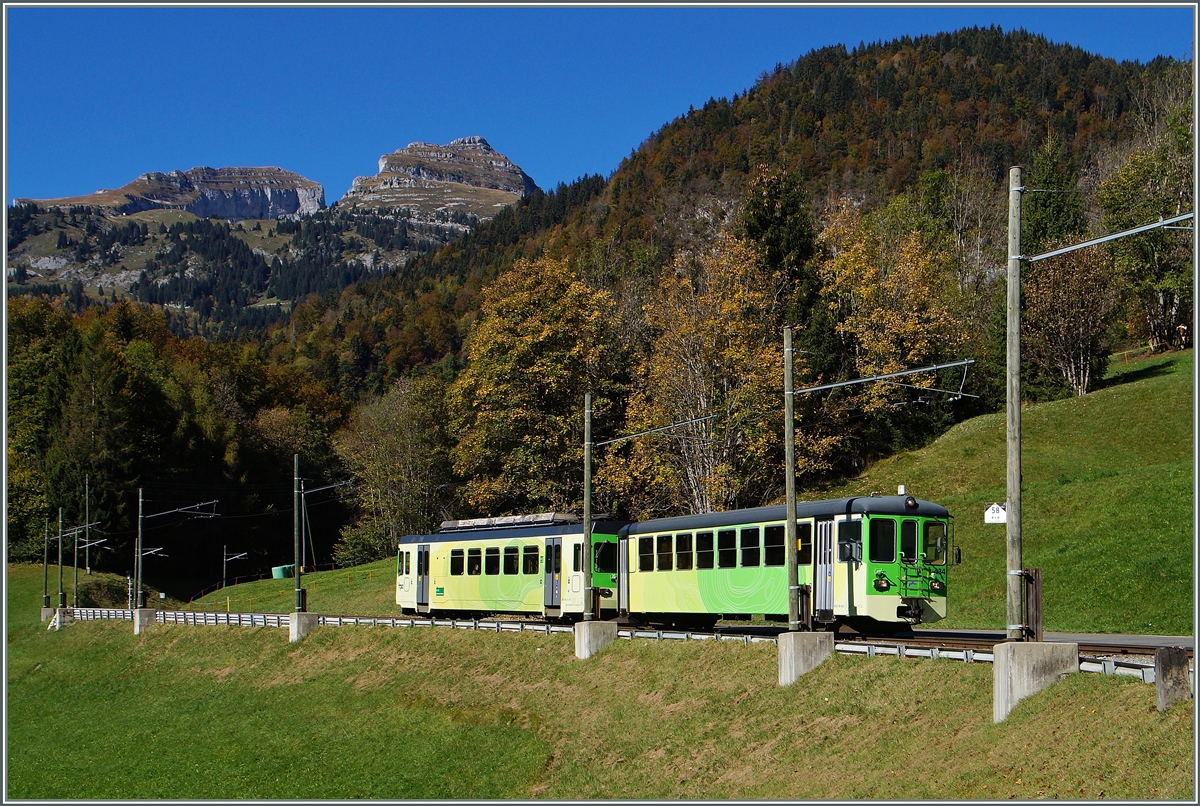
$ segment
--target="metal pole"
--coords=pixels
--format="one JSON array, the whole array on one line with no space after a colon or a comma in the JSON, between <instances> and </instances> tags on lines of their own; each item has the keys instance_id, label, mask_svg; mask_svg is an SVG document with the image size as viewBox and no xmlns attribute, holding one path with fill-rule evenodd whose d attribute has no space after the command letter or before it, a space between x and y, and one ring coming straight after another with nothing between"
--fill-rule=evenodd
<instances>
[{"instance_id":1,"label":"metal pole","mask_svg":"<svg viewBox=\"0 0 1200 806\"><path fill-rule=\"evenodd\" d=\"M1023 638L1022 601L1021 442L1021 381L1020 377L1021 233L1022 171L1021 167L1011 167L1009 177L1009 197L1007 295L1007 468L1006 535L1007 539L1006 588L1007 594L1006 625L1009 641Z\"/></svg>"},{"instance_id":2,"label":"metal pole","mask_svg":"<svg viewBox=\"0 0 1200 806\"><path fill-rule=\"evenodd\" d=\"M788 629L797 632L800 628L798 570L798 556L796 510L795 445L793 378L793 362L792 327L784 327L784 426L785 448L785 483L787 512L785 537L787 549L788 609Z\"/></svg>"},{"instance_id":3,"label":"metal pole","mask_svg":"<svg viewBox=\"0 0 1200 806\"><path fill-rule=\"evenodd\" d=\"M90 576L90 547L91 543L90 538L90 474L85 476L85 557L85 562L86 574Z\"/></svg>"},{"instance_id":4,"label":"metal pole","mask_svg":"<svg viewBox=\"0 0 1200 806\"><path fill-rule=\"evenodd\" d=\"M588 391L585 395L584 437L584 480L583 523L584 545L582 551L584 598L583 621L591 621L593 617L592 608L593 589L592 570L592 545L591 541L592 525L592 505L591 501L592 473L592 394Z\"/></svg>"},{"instance_id":5,"label":"metal pole","mask_svg":"<svg viewBox=\"0 0 1200 806\"><path fill-rule=\"evenodd\" d=\"M302 599L300 554L301 554L300 541L301 518L300 505L300 492L301 488L300 473L300 458L298 452L294 457L294 541L295 597L295 612L304 612L305 608Z\"/></svg>"},{"instance_id":6,"label":"metal pole","mask_svg":"<svg viewBox=\"0 0 1200 806\"><path fill-rule=\"evenodd\" d=\"M223 545L223 550L222 555L223 559L222 568L222 587L226 586L225 585L225 581L227 578L227 545Z\"/></svg>"},{"instance_id":7,"label":"metal pole","mask_svg":"<svg viewBox=\"0 0 1200 806\"><path fill-rule=\"evenodd\" d=\"M48 592L48 515L45 520L44 541L44 564L43 607L47 609L50 605L50 598Z\"/></svg>"},{"instance_id":8,"label":"metal pole","mask_svg":"<svg viewBox=\"0 0 1200 806\"><path fill-rule=\"evenodd\" d=\"M65 592L63 588L62 542L62 528L63 512L61 506L59 509L59 526L58 549L58 607L65 607Z\"/></svg>"},{"instance_id":9,"label":"metal pole","mask_svg":"<svg viewBox=\"0 0 1200 806\"><path fill-rule=\"evenodd\" d=\"M300 479L300 496L302 512L300 539L300 556L302 569L306 564L306 550L305 541L307 513L306 506L306 496L304 480Z\"/></svg>"},{"instance_id":10,"label":"metal pole","mask_svg":"<svg viewBox=\"0 0 1200 806\"><path fill-rule=\"evenodd\" d=\"M77 558L79 538L80 531L77 527L74 531L73 569L74 574L73 583L73 608L79 608L78 583L78 565Z\"/></svg>"},{"instance_id":11,"label":"metal pole","mask_svg":"<svg viewBox=\"0 0 1200 806\"><path fill-rule=\"evenodd\" d=\"M142 555L143 545L144 496L143 488L139 487L139 501L137 547L135 561L136 583L137 589L135 605L139 608L145 608L145 596L143 588L143 559Z\"/></svg>"}]
</instances>

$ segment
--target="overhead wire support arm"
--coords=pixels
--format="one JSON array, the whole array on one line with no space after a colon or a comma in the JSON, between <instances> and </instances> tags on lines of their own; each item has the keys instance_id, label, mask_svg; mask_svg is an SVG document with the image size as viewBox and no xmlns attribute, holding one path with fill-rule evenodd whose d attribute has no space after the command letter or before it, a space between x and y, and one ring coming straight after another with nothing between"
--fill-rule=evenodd
<instances>
[{"instance_id":1,"label":"overhead wire support arm","mask_svg":"<svg viewBox=\"0 0 1200 806\"><path fill-rule=\"evenodd\" d=\"M1018 259L1024 262L1031 263L1057 256L1088 247L1097 245L1120 238L1159 228L1172 228L1170 225L1194 218L1194 213L1189 212L1184 214L1119 232L1033 256L1020 256ZM1189 227L1184 229L1193 229Z\"/></svg>"},{"instance_id":2,"label":"overhead wire support arm","mask_svg":"<svg viewBox=\"0 0 1200 806\"><path fill-rule=\"evenodd\" d=\"M655 433L672 429L682 426L700 422L714 418L718 415L711 414L705 416L675 423L665 426L601 442L593 443L593 448L616 443Z\"/></svg>"},{"instance_id":3,"label":"overhead wire support arm","mask_svg":"<svg viewBox=\"0 0 1200 806\"><path fill-rule=\"evenodd\" d=\"M868 382L878 381L925 372L930 372L952 367L965 366L975 363L975 359L967 359L959 361L934 365L891 373L816 386L792 391L791 395L796 395L826 390Z\"/></svg>"}]
</instances>

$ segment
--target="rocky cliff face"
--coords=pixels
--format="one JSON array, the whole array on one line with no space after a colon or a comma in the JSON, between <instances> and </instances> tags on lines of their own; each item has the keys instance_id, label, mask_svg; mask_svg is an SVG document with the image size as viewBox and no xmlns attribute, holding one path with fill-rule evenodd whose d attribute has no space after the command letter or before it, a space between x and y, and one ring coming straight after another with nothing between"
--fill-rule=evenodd
<instances>
[{"instance_id":1,"label":"rocky cliff face","mask_svg":"<svg viewBox=\"0 0 1200 806\"><path fill-rule=\"evenodd\" d=\"M357 177L337 206L367 210L376 209L386 210L407 209L412 220L432 219L436 214L461 213L474 216L481 220L489 219L504 205L511 204L538 189L535 182L507 157L495 151L483 137L474 136L456 139L445 145L417 142L379 158L379 174L372 177Z\"/></svg>"},{"instance_id":2,"label":"rocky cliff face","mask_svg":"<svg viewBox=\"0 0 1200 806\"><path fill-rule=\"evenodd\" d=\"M181 209L201 217L212 215L231 220L295 218L325 208L324 192L321 185L293 172L274 167L248 168L220 168L198 167L191 170L144 174L125 186L115 190L101 190L89 196L35 201L42 207L80 205L90 205L110 209L115 213L131 213L154 209Z\"/></svg>"}]
</instances>

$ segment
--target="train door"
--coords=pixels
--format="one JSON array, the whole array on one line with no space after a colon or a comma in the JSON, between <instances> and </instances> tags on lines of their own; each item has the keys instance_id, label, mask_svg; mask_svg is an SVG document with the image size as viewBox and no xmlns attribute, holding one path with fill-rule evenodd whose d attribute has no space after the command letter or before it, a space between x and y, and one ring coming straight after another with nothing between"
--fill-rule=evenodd
<instances>
[{"instance_id":1,"label":"train door","mask_svg":"<svg viewBox=\"0 0 1200 806\"><path fill-rule=\"evenodd\" d=\"M561 608L562 556L562 538L546 538L545 573L545 596L544 603L547 610Z\"/></svg>"},{"instance_id":2,"label":"train door","mask_svg":"<svg viewBox=\"0 0 1200 806\"><path fill-rule=\"evenodd\" d=\"M628 538L620 537L618 541L617 562L617 606L618 614L627 614L629 606L629 595L628 560Z\"/></svg>"},{"instance_id":3,"label":"train door","mask_svg":"<svg viewBox=\"0 0 1200 806\"><path fill-rule=\"evenodd\" d=\"M416 602L418 606L428 609L429 601L428 593L429 585L429 545L418 545L417 550L417 556L416 569L417 573L416 588Z\"/></svg>"},{"instance_id":4,"label":"train door","mask_svg":"<svg viewBox=\"0 0 1200 806\"><path fill-rule=\"evenodd\" d=\"M833 622L834 594L834 559L835 525L833 520L817 520L816 525L814 583L815 615L818 622Z\"/></svg>"}]
</instances>

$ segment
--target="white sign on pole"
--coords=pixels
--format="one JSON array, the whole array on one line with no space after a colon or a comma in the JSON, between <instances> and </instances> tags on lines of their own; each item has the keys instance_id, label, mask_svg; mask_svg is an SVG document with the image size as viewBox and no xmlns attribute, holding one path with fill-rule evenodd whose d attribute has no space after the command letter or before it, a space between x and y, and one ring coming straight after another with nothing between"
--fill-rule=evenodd
<instances>
[{"instance_id":1,"label":"white sign on pole","mask_svg":"<svg viewBox=\"0 0 1200 806\"><path fill-rule=\"evenodd\" d=\"M987 507L984 514L984 520L985 524L1006 524L1006 504L1002 503L990 503Z\"/></svg>"}]
</instances>

